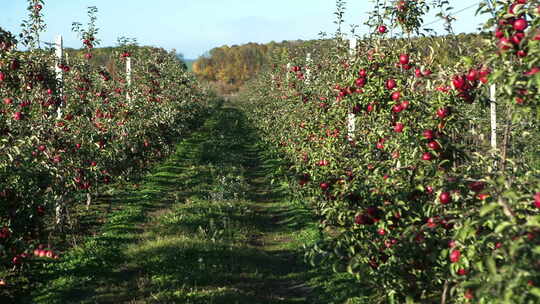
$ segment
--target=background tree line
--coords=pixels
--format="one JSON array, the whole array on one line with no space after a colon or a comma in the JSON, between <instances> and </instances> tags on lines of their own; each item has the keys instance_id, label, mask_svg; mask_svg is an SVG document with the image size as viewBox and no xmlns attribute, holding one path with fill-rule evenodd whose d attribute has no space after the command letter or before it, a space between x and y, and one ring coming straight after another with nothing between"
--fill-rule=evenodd
<instances>
[{"instance_id":1,"label":"background tree line","mask_svg":"<svg viewBox=\"0 0 540 304\"><path fill-rule=\"evenodd\" d=\"M242 45L222 46L213 49L193 62L192 70L200 80L208 81L219 93L224 94L236 93L247 82L255 77L266 65L271 64L273 56L277 53L280 57L287 57L298 48L312 48L314 53L320 53L325 49L330 49L331 40L322 39L306 41L301 40L277 42L271 42L266 44L250 43ZM444 36L438 37L419 37L414 39L417 50L427 52L432 47L435 51L436 55L434 59L443 66L456 60L457 48L467 48L474 49L473 46L481 45L481 34L461 34L453 37L452 47L448 47L449 37Z\"/></svg>"}]
</instances>

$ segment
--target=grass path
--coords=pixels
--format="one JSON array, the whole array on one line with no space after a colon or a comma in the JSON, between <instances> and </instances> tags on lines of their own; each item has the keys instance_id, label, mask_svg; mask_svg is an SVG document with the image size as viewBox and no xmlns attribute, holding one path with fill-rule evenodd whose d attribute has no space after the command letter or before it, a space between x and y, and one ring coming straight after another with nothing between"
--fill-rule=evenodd
<instances>
[{"instance_id":1,"label":"grass path","mask_svg":"<svg viewBox=\"0 0 540 304\"><path fill-rule=\"evenodd\" d=\"M303 263L301 248L303 242L316 238L316 229L306 212L288 203L286 192L278 186L271 186L271 177L279 164L263 157L257 139L240 111L233 108L222 108L209 118L199 131L179 143L176 154L156 168L136 190L119 192L110 199L117 210L111 213L101 231L64 255L60 262L50 264L45 268L44 284L33 293L32 303L284 303L332 303L320 297L320 288L314 288L317 277L322 281L328 279L312 271Z\"/></svg>"}]
</instances>

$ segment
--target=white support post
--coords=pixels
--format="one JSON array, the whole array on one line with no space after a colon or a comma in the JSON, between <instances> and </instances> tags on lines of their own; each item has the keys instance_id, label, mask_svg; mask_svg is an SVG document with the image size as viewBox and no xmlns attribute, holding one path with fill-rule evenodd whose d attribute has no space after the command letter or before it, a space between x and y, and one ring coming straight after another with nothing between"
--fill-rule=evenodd
<instances>
[{"instance_id":1,"label":"white support post","mask_svg":"<svg viewBox=\"0 0 540 304\"><path fill-rule=\"evenodd\" d=\"M354 59L356 55L357 49L356 51L357 45L357 39L354 37L349 40L349 52L351 59L351 60L355 60Z\"/></svg>"},{"instance_id":2,"label":"white support post","mask_svg":"<svg viewBox=\"0 0 540 304\"><path fill-rule=\"evenodd\" d=\"M310 67L312 63L311 54L312 53L307 53L306 58L306 64L305 79L306 84L310 84L311 76L311 71Z\"/></svg>"},{"instance_id":3,"label":"white support post","mask_svg":"<svg viewBox=\"0 0 540 304\"><path fill-rule=\"evenodd\" d=\"M290 72L292 65L291 63L287 63L286 68L286 80L288 81L290 76Z\"/></svg>"},{"instance_id":4,"label":"white support post","mask_svg":"<svg viewBox=\"0 0 540 304\"><path fill-rule=\"evenodd\" d=\"M131 87L132 76L132 72L131 57L126 57L126 81L128 89L130 87ZM131 97L128 90L128 92L126 92L126 97L128 101L131 101Z\"/></svg>"},{"instance_id":5,"label":"white support post","mask_svg":"<svg viewBox=\"0 0 540 304\"><path fill-rule=\"evenodd\" d=\"M351 113L349 113L348 116L348 121L347 125L348 131L348 137L349 141L353 141L355 137L356 124L355 114Z\"/></svg>"},{"instance_id":6,"label":"white support post","mask_svg":"<svg viewBox=\"0 0 540 304\"><path fill-rule=\"evenodd\" d=\"M60 34L56 37L55 44L55 55L56 59L55 66L56 77L59 87L60 95L62 98L63 94L63 69L59 66L63 61L63 38ZM62 109L63 103L61 103L58 108L57 111L57 119L61 119L62 115Z\"/></svg>"},{"instance_id":7,"label":"white support post","mask_svg":"<svg viewBox=\"0 0 540 304\"><path fill-rule=\"evenodd\" d=\"M491 147L494 149L498 148L497 147L497 126L496 105L496 86L491 84L490 89L490 103L491 131Z\"/></svg>"},{"instance_id":8,"label":"white support post","mask_svg":"<svg viewBox=\"0 0 540 304\"><path fill-rule=\"evenodd\" d=\"M349 113L347 118L348 134L348 140L350 141L354 141L355 137L356 123L356 119L355 114L351 113ZM350 46L349 52L351 59L352 60L353 60L356 54L356 48L357 42L355 38L352 38L349 42L349 48Z\"/></svg>"}]
</instances>

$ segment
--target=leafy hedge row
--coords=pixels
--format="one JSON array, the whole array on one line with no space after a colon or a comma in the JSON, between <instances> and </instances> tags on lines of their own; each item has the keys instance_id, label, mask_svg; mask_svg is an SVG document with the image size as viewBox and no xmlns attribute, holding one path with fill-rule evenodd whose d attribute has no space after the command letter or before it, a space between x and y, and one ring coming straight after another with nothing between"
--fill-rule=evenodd
<instances>
[{"instance_id":1,"label":"leafy hedge row","mask_svg":"<svg viewBox=\"0 0 540 304\"><path fill-rule=\"evenodd\" d=\"M275 147L290 164L290 171L296 178L296 189L320 220L321 241L306 253L312 263L332 263L336 271L347 271L372 288L359 290L359 294L370 296L373 303L537 303L540 299L540 172L539 161L540 77L538 61L540 50L538 38L540 20L538 1L499 1L490 11L497 16L487 25L497 22L501 27L477 49L464 45L454 36L436 39L445 43L423 49L408 34L417 30L427 9L427 1L400 1L385 5L379 2L369 21L373 29L350 56L347 42L338 31L334 47L322 52L299 48L285 57L276 57L273 67L250 86L242 97L250 102L251 114L263 137ZM499 143L494 150L490 145L490 109L488 87L496 84ZM453 63L440 65L435 53L455 45ZM388 34L388 27L402 28L405 38L396 40ZM351 114L355 120L355 130L350 130L348 118ZM338 17L344 5L338 0ZM308 51L312 60L306 61Z\"/></svg>"}]
</instances>

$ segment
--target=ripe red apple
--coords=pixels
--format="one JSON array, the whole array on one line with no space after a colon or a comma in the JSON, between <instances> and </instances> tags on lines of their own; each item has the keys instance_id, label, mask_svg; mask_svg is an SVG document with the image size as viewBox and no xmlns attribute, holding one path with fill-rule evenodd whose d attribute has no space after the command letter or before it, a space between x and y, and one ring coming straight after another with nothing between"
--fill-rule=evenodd
<instances>
[{"instance_id":1,"label":"ripe red apple","mask_svg":"<svg viewBox=\"0 0 540 304\"><path fill-rule=\"evenodd\" d=\"M328 190L330 186L329 183L323 182L321 182L320 185L319 184L321 190L326 191Z\"/></svg>"},{"instance_id":2,"label":"ripe red apple","mask_svg":"<svg viewBox=\"0 0 540 304\"><path fill-rule=\"evenodd\" d=\"M387 233L386 232L383 228L381 228L377 230L377 233L382 236L383 236Z\"/></svg>"},{"instance_id":3,"label":"ripe red apple","mask_svg":"<svg viewBox=\"0 0 540 304\"><path fill-rule=\"evenodd\" d=\"M383 34L387 32L387 27L384 25L380 25L378 28L378 32L381 34Z\"/></svg>"},{"instance_id":4,"label":"ripe red apple","mask_svg":"<svg viewBox=\"0 0 540 304\"><path fill-rule=\"evenodd\" d=\"M434 141L430 141L428 144L428 146L430 149L437 150L441 149L441 147L438 142Z\"/></svg>"},{"instance_id":5,"label":"ripe red apple","mask_svg":"<svg viewBox=\"0 0 540 304\"><path fill-rule=\"evenodd\" d=\"M394 79L390 79L386 81L386 87L389 91L390 90L394 89L397 85L396 81Z\"/></svg>"},{"instance_id":6,"label":"ripe red apple","mask_svg":"<svg viewBox=\"0 0 540 304\"><path fill-rule=\"evenodd\" d=\"M524 31L528 26L528 22L523 18L519 18L514 21L513 26L514 30L519 31Z\"/></svg>"},{"instance_id":7,"label":"ripe red apple","mask_svg":"<svg viewBox=\"0 0 540 304\"><path fill-rule=\"evenodd\" d=\"M472 81L478 80L479 76L479 74L477 70L473 69L471 69L467 75L467 77L466 75L467 80Z\"/></svg>"},{"instance_id":8,"label":"ripe red apple","mask_svg":"<svg viewBox=\"0 0 540 304\"><path fill-rule=\"evenodd\" d=\"M392 107L392 111L396 113L399 113L403 111L403 106L401 104L397 104Z\"/></svg>"},{"instance_id":9,"label":"ripe red apple","mask_svg":"<svg viewBox=\"0 0 540 304\"><path fill-rule=\"evenodd\" d=\"M459 75L455 76L454 77L452 80L452 83L454 87L456 90L460 90L463 89L466 83L464 77Z\"/></svg>"},{"instance_id":10,"label":"ripe red apple","mask_svg":"<svg viewBox=\"0 0 540 304\"><path fill-rule=\"evenodd\" d=\"M410 102L406 100L405 100L401 102L401 105L404 110L408 108L410 104Z\"/></svg>"},{"instance_id":11,"label":"ripe red apple","mask_svg":"<svg viewBox=\"0 0 540 304\"><path fill-rule=\"evenodd\" d=\"M391 94L391 99L395 101L398 101L401 97L401 93L400 91L396 91Z\"/></svg>"},{"instance_id":12,"label":"ripe red apple","mask_svg":"<svg viewBox=\"0 0 540 304\"><path fill-rule=\"evenodd\" d=\"M425 152L424 154L423 152L422 159L422 160L429 161L431 161L433 159L433 155L431 153L427 152Z\"/></svg>"},{"instance_id":13,"label":"ripe red apple","mask_svg":"<svg viewBox=\"0 0 540 304\"><path fill-rule=\"evenodd\" d=\"M460 250L455 249L453 250L452 250L449 257L451 262L454 263L458 262L461 256L461 254Z\"/></svg>"},{"instance_id":14,"label":"ripe red apple","mask_svg":"<svg viewBox=\"0 0 540 304\"><path fill-rule=\"evenodd\" d=\"M364 78L367 77L367 71L365 69L361 69L358 74L359 74L359 76Z\"/></svg>"},{"instance_id":15,"label":"ripe red apple","mask_svg":"<svg viewBox=\"0 0 540 304\"><path fill-rule=\"evenodd\" d=\"M457 272L458 275L463 276L468 274L468 270L466 269L460 268Z\"/></svg>"},{"instance_id":16,"label":"ripe red apple","mask_svg":"<svg viewBox=\"0 0 540 304\"><path fill-rule=\"evenodd\" d=\"M529 54L524 50L518 50L516 53L517 56L522 58L527 56Z\"/></svg>"},{"instance_id":17,"label":"ripe red apple","mask_svg":"<svg viewBox=\"0 0 540 304\"><path fill-rule=\"evenodd\" d=\"M409 63L409 55L407 54L402 54L399 56L399 60L400 64L405 65Z\"/></svg>"},{"instance_id":18,"label":"ripe red apple","mask_svg":"<svg viewBox=\"0 0 540 304\"><path fill-rule=\"evenodd\" d=\"M394 131L400 133L402 132L404 128L404 124L399 122L397 123L396 123L394 127Z\"/></svg>"},{"instance_id":19,"label":"ripe red apple","mask_svg":"<svg viewBox=\"0 0 540 304\"><path fill-rule=\"evenodd\" d=\"M20 265L22 262L22 258L19 256L15 256L14 258L13 256L12 263L15 265Z\"/></svg>"},{"instance_id":20,"label":"ripe red apple","mask_svg":"<svg viewBox=\"0 0 540 304\"><path fill-rule=\"evenodd\" d=\"M43 9L41 8L43 8L41 4L36 4L34 7L36 11L39 11Z\"/></svg>"},{"instance_id":21,"label":"ripe red apple","mask_svg":"<svg viewBox=\"0 0 540 304\"><path fill-rule=\"evenodd\" d=\"M3 82L5 80L6 76L3 72L0 72L0 82Z\"/></svg>"},{"instance_id":22,"label":"ripe red apple","mask_svg":"<svg viewBox=\"0 0 540 304\"><path fill-rule=\"evenodd\" d=\"M513 45L510 39L504 37L499 40L499 48L504 51L510 49Z\"/></svg>"},{"instance_id":23,"label":"ripe red apple","mask_svg":"<svg viewBox=\"0 0 540 304\"><path fill-rule=\"evenodd\" d=\"M534 196L535 201L534 202L536 208L540 208L540 192L537 192Z\"/></svg>"},{"instance_id":24,"label":"ripe red apple","mask_svg":"<svg viewBox=\"0 0 540 304\"><path fill-rule=\"evenodd\" d=\"M451 202L452 200L451 194L448 192L442 192L439 196L440 203L443 204L447 204Z\"/></svg>"},{"instance_id":25,"label":"ripe red apple","mask_svg":"<svg viewBox=\"0 0 540 304\"><path fill-rule=\"evenodd\" d=\"M429 130L424 130L423 133L423 137L429 140L432 140L435 136L435 132L432 130L431 130L427 129Z\"/></svg>"},{"instance_id":26,"label":"ripe red apple","mask_svg":"<svg viewBox=\"0 0 540 304\"><path fill-rule=\"evenodd\" d=\"M15 112L14 114L13 112L12 118L16 121L18 121L22 119L23 118L23 114L20 112Z\"/></svg>"},{"instance_id":27,"label":"ripe red apple","mask_svg":"<svg viewBox=\"0 0 540 304\"><path fill-rule=\"evenodd\" d=\"M41 152L45 151L46 150L46 146L44 145L39 145L37 149Z\"/></svg>"},{"instance_id":28,"label":"ripe red apple","mask_svg":"<svg viewBox=\"0 0 540 304\"><path fill-rule=\"evenodd\" d=\"M515 33L511 38L511 40L515 45L519 45L523 39L524 37L525 39L525 34L521 32L517 32L519 33Z\"/></svg>"},{"instance_id":29,"label":"ripe red apple","mask_svg":"<svg viewBox=\"0 0 540 304\"><path fill-rule=\"evenodd\" d=\"M366 82L366 78L362 77L361 77L357 79L356 79L355 83L357 87L363 88L361 87L365 86Z\"/></svg>"},{"instance_id":30,"label":"ripe red apple","mask_svg":"<svg viewBox=\"0 0 540 304\"><path fill-rule=\"evenodd\" d=\"M4 104L9 105L13 104L13 99L11 98L4 98Z\"/></svg>"},{"instance_id":31,"label":"ripe red apple","mask_svg":"<svg viewBox=\"0 0 540 304\"><path fill-rule=\"evenodd\" d=\"M450 111L448 108L441 108L436 111L436 115L441 119L442 119L446 118L449 115Z\"/></svg>"},{"instance_id":32,"label":"ripe red apple","mask_svg":"<svg viewBox=\"0 0 540 304\"><path fill-rule=\"evenodd\" d=\"M324 159L322 161L321 159L318 163L319 166L327 166L329 163L330 162Z\"/></svg>"}]
</instances>

